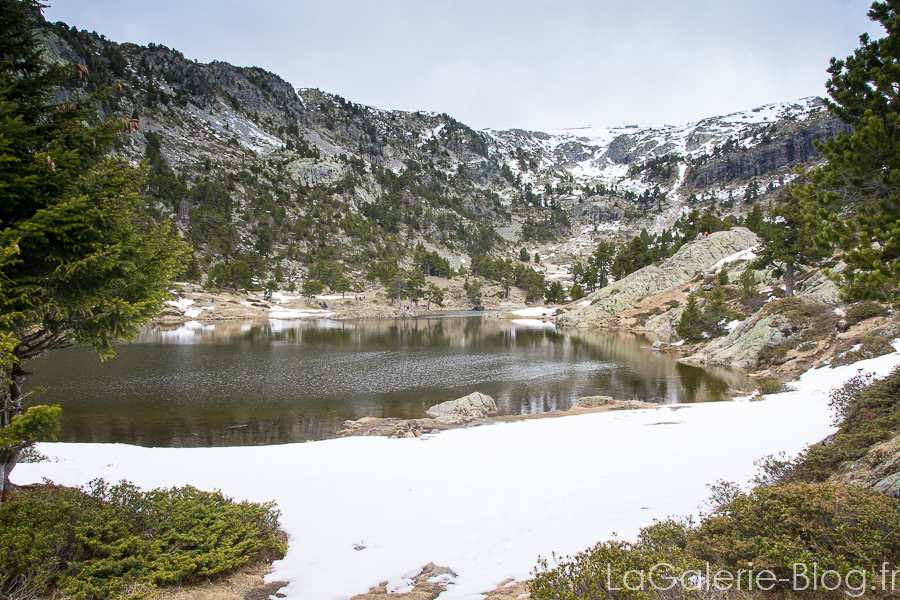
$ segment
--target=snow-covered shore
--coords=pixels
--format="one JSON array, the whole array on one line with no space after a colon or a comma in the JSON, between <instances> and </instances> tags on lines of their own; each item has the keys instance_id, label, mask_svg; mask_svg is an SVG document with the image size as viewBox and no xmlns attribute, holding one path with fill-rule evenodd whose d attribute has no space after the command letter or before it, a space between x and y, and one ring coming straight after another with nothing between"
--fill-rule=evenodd
<instances>
[{"instance_id":1,"label":"snow-covered shore","mask_svg":"<svg viewBox=\"0 0 900 600\"><path fill-rule=\"evenodd\" d=\"M291 547L267 580L291 581L282 591L290 599L345 599L383 581L411 576L429 561L452 568L459 576L440 598L475 598L508 578L527 578L540 555L575 553L615 534L630 539L639 528L669 515L697 514L708 494L707 485L721 479L744 482L753 476L757 458L782 451L794 454L832 432L827 393L862 369L884 375L900 363L900 352L842 367L811 370L793 384L796 389L755 403L744 400L502 423L411 439L350 438L277 446L186 449L150 448L102 444L41 444L38 449L54 461L19 465L13 473L14 483L23 484L49 479L63 485L79 485L99 476L111 481L126 479L146 488L190 484L203 489L218 489L236 498L256 501L277 500Z\"/></svg>"}]
</instances>

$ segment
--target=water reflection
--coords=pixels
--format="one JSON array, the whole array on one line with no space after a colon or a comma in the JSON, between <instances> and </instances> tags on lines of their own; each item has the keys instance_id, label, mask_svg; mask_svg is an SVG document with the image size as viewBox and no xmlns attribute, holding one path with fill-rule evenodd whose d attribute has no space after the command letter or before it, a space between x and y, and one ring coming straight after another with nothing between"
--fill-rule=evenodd
<instances>
[{"instance_id":1,"label":"water reflection","mask_svg":"<svg viewBox=\"0 0 900 600\"><path fill-rule=\"evenodd\" d=\"M730 389L748 389L751 384L742 372L724 369L701 369L678 364L673 357L642 350L651 343L643 337L594 331L537 329L481 318L387 320L230 322L147 327L133 343L120 346L117 357L103 364L84 348L58 351L28 365L37 374L28 383L48 388L39 401L63 405L62 441L125 442L148 446L205 446L274 444L332 437L346 419L374 416L408 418L422 417L429 406L479 390L495 397L503 414L527 414L567 409L585 394L667 403L728 399Z\"/></svg>"}]
</instances>

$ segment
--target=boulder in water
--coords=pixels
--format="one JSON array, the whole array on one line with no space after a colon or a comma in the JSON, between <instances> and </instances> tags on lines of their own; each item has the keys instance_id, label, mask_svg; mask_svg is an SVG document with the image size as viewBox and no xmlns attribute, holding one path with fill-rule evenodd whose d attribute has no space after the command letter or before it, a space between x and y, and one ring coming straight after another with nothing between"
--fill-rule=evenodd
<instances>
[{"instance_id":1,"label":"boulder in water","mask_svg":"<svg viewBox=\"0 0 900 600\"><path fill-rule=\"evenodd\" d=\"M465 422L496 415L498 411L495 400L488 395L478 392L473 393L458 399L444 402L436 405L425 411L429 415L439 421L448 422Z\"/></svg>"}]
</instances>

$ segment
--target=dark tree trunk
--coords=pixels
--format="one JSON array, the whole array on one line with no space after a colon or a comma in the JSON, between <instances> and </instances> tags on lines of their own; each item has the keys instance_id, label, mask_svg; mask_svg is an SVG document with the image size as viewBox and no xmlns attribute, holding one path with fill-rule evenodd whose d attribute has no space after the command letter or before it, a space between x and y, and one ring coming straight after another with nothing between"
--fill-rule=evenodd
<instances>
[{"instance_id":1,"label":"dark tree trunk","mask_svg":"<svg viewBox=\"0 0 900 600\"><path fill-rule=\"evenodd\" d=\"M16 449L0 450L0 501L5 500L8 494L12 489L12 485L9 480L9 475L16 465L20 450Z\"/></svg>"},{"instance_id":2,"label":"dark tree trunk","mask_svg":"<svg viewBox=\"0 0 900 600\"><path fill-rule=\"evenodd\" d=\"M787 261L785 265L784 281L785 287L785 297L792 297L794 290L794 265L793 261Z\"/></svg>"},{"instance_id":3,"label":"dark tree trunk","mask_svg":"<svg viewBox=\"0 0 900 600\"><path fill-rule=\"evenodd\" d=\"M23 396L22 389L25 377L28 373L24 370L20 362L15 364L10 373L10 381L8 391L4 390L2 394L2 406L0 412L0 429L7 427L14 417L22 414L22 402ZM21 450L19 447L0 448L0 497L4 498L11 489L11 484L9 480L9 475L16 465L19 454Z\"/></svg>"}]
</instances>

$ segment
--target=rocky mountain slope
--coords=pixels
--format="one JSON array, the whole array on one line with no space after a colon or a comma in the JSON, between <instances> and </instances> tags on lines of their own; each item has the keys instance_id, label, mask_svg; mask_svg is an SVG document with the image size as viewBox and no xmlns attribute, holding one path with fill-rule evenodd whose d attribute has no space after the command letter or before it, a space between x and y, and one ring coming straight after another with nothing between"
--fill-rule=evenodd
<instances>
[{"instance_id":1,"label":"rocky mountain slope","mask_svg":"<svg viewBox=\"0 0 900 600\"><path fill-rule=\"evenodd\" d=\"M324 91L295 88L274 74L258 68L241 68L219 62L200 64L165 46L122 44L59 23L43 25L48 60L77 62L88 68L88 91L111 88L110 100L101 107L104 114L129 119L138 127L124 131L118 151L124 156L151 164L151 190L160 218L171 219L195 245L194 277L203 280L218 265L245 261L255 282L272 278L300 282L318 262L335 265L358 284L373 265L387 261L411 268L416 246L438 254L454 269L469 265L473 256L490 255L518 259L521 248L547 253L563 249L557 262L566 263L604 239L621 242L644 228L661 232L692 208L711 208L722 214L744 214L750 205L777 196L779 187L795 176L791 168L817 160L814 144L846 128L827 114L820 99L778 104L682 126L595 128L549 132L474 130L445 114L385 110L363 106Z\"/></svg>"}]
</instances>

